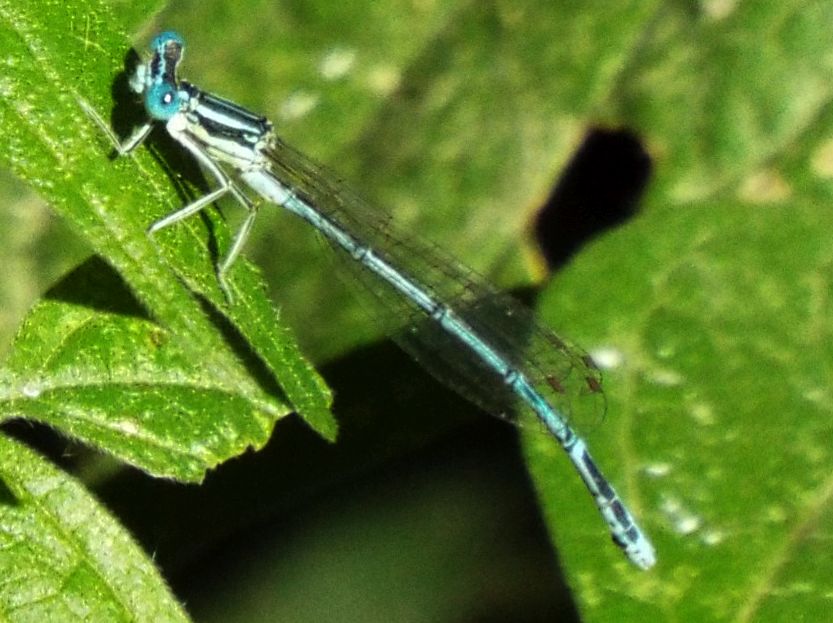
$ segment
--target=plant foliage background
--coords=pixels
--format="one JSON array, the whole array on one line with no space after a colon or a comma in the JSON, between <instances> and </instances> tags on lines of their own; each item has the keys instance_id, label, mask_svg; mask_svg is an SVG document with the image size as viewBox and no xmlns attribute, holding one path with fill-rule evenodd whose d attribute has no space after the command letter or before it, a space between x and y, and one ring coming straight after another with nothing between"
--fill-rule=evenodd
<instances>
[{"instance_id":1,"label":"plant foliage background","mask_svg":"<svg viewBox=\"0 0 833 623\"><path fill-rule=\"evenodd\" d=\"M8 577L0 589L0 610L8 620L187 620L181 599L195 620L478 620L486 616L551 620L556 614L590 620L825 621L830 608L829 512L833 493L830 203L833 172L833 5L827 2L425 2L209 1L205 2L1 1L0 6L0 123L3 135L0 219L3 234L0 321L6 358L0 377L3 416L46 424L64 437L11 424L0 439L0 564ZM606 367L607 416L588 430L593 451L653 537L660 561L650 573L635 571L608 542L592 504L558 449L544 435L524 431L520 447L540 504L534 507L506 431L444 392L388 348L332 272L332 263L313 235L275 210L263 210L248 257L234 272L235 304L224 308L211 265L239 214L231 205L147 239L145 226L206 187L198 171L160 131L131 159L108 161L108 144L76 103L82 97L124 134L141 118L120 78L130 50L164 27L182 31L188 43L182 72L189 80L270 116L286 140L336 169L369 198L393 212L401 228L422 232L507 288L542 283L543 266L529 234L537 212L591 128L625 129L639 138L652 160L651 178L634 217L590 241L542 288L536 307L543 320L598 355ZM156 556L171 593L131 534ZM20 442L22 437L62 464L58 468ZM338 444L327 385L335 387ZM69 438L102 451L93 456Z\"/></svg>"}]
</instances>

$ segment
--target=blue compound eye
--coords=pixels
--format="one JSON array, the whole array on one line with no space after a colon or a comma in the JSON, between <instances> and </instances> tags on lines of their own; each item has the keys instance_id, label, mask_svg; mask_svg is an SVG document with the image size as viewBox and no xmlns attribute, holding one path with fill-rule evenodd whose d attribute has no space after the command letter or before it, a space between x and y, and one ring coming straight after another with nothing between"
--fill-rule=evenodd
<instances>
[{"instance_id":1,"label":"blue compound eye","mask_svg":"<svg viewBox=\"0 0 833 623\"><path fill-rule=\"evenodd\" d=\"M180 104L177 90L174 86L167 82L161 82L151 86L147 91L145 95L145 107L149 115L154 119L162 121L166 121L172 118L180 109Z\"/></svg>"},{"instance_id":2,"label":"blue compound eye","mask_svg":"<svg viewBox=\"0 0 833 623\"><path fill-rule=\"evenodd\" d=\"M173 43L178 44L180 47L184 47L184 40L181 35L174 31L166 31L157 35L151 42L149 46L150 51L154 53L164 48L169 43Z\"/></svg>"}]
</instances>

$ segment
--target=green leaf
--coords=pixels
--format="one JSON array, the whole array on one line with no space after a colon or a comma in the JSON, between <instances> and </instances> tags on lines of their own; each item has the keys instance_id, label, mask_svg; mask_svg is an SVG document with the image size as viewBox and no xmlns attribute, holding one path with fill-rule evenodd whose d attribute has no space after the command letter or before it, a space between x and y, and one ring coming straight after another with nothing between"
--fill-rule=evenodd
<instances>
[{"instance_id":1,"label":"green leaf","mask_svg":"<svg viewBox=\"0 0 833 623\"><path fill-rule=\"evenodd\" d=\"M283 405L275 400L253 401L250 396L233 390L207 372L205 368L185 357L169 334L144 316L143 311L116 275L100 261L91 260L57 286L30 313L19 332L3 374L1 403L6 414L44 422L153 474L185 481L200 481L207 470L251 447L259 448L268 440L275 417L281 416Z\"/></svg>"},{"instance_id":2,"label":"green leaf","mask_svg":"<svg viewBox=\"0 0 833 623\"><path fill-rule=\"evenodd\" d=\"M833 186L831 160L833 73L833 7L828 3L771 3L734 5L724 16L718 3L706 3L699 12L668 5L646 27L641 47L626 58L611 97L622 123L646 138L655 158L656 172L640 217L591 246L550 288L541 306L543 315L616 363L607 373L608 419L589 440L653 536L660 560L654 573L634 577L610 550L592 547L601 532L592 525L594 511L567 469L552 470L554 452L538 439L529 439L528 453L544 505L589 620L651 620L825 620L831 564L819 560L831 526L819 517L829 514L833 427L833 359L830 293L833 247L827 234Z\"/></svg>"},{"instance_id":3,"label":"green leaf","mask_svg":"<svg viewBox=\"0 0 833 623\"><path fill-rule=\"evenodd\" d=\"M5 621L34 621L185 622L189 620L182 608L172 596L151 562L117 523L81 485L17 442L0 434L0 566L5 574L0 592L0 610Z\"/></svg>"}]
</instances>

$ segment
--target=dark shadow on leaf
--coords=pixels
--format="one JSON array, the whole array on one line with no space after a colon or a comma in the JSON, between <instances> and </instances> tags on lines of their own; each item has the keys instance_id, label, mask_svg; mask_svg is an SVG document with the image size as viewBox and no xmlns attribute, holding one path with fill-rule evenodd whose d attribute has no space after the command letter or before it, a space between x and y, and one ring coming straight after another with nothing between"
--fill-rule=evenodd
<instances>
[{"instance_id":1,"label":"dark shadow on leaf","mask_svg":"<svg viewBox=\"0 0 833 623\"><path fill-rule=\"evenodd\" d=\"M74 440L68 438L55 429L47 425L36 421L19 418L15 418L2 423L2 433L31 448L49 460L60 469L71 472L95 455L95 451Z\"/></svg>"},{"instance_id":2,"label":"dark shadow on leaf","mask_svg":"<svg viewBox=\"0 0 833 623\"><path fill-rule=\"evenodd\" d=\"M20 505L20 501L14 493L2 479L0 479L0 506L7 507L16 507Z\"/></svg>"},{"instance_id":3,"label":"dark shadow on leaf","mask_svg":"<svg viewBox=\"0 0 833 623\"><path fill-rule=\"evenodd\" d=\"M129 86L129 79L137 65L141 63L141 59L139 55L133 48L126 53L124 64L124 71L117 75L111 88L111 93L114 104L111 114L111 125L117 136L122 137L129 136L135 128L144 123L147 117L143 106L136 95ZM110 155L112 159L119 156L114 149Z\"/></svg>"},{"instance_id":4,"label":"dark shadow on leaf","mask_svg":"<svg viewBox=\"0 0 833 623\"><path fill-rule=\"evenodd\" d=\"M119 274L99 256L93 256L67 274L45 294L45 298L74 305L82 305L101 312L148 319L149 315L129 289Z\"/></svg>"},{"instance_id":5,"label":"dark shadow on leaf","mask_svg":"<svg viewBox=\"0 0 833 623\"><path fill-rule=\"evenodd\" d=\"M558 182L553 192L539 213L535 226L535 233L550 268L556 270L565 265L586 242L608 229L616 226L633 217L649 180L652 166L650 158L636 135L624 130L615 131L596 129L589 133Z\"/></svg>"},{"instance_id":6,"label":"dark shadow on leaf","mask_svg":"<svg viewBox=\"0 0 833 623\"><path fill-rule=\"evenodd\" d=\"M268 394L279 396L285 401L289 402L288 398L278 383L270 369L251 347L247 339L228 318L217 309L212 302L198 293L192 293L200 304L205 314L223 335L226 342L246 368L249 373Z\"/></svg>"}]
</instances>

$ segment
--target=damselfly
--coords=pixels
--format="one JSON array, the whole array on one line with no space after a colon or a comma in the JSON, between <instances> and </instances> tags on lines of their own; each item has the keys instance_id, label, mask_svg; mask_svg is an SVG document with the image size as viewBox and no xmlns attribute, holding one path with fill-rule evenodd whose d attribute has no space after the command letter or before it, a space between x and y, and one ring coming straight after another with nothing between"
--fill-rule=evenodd
<instances>
[{"instance_id":1,"label":"damselfly","mask_svg":"<svg viewBox=\"0 0 833 623\"><path fill-rule=\"evenodd\" d=\"M168 133L194 156L216 182L218 188L150 225L150 234L194 214L228 193L249 211L218 270L218 279L227 292L225 276L242 249L253 224L259 205L244 193L246 187L267 202L278 205L308 222L337 250L347 255L380 310L386 310L394 338L433 374L491 412L504 418L536 420L557 439L592 495L616 543L634 563L645 570L655 563L654 549L615 490L591 458L586 445L566 421L572 402L587 394L601 394L599 373L585 354L537 323L529 310L498 291L436 247L409 236L395 235L388 223L319 166L281 142L267 119L178 79L177 70L185 43L179 34L165 31L151 42L152 59L138 66L129 84L142 97L149 119L122 144L88 105L85 109L113 140L119 154L127 154L143 142L156 122L164 122Z\"/></svg>"}]
</instances>

